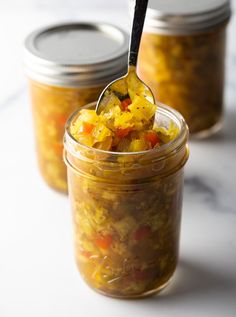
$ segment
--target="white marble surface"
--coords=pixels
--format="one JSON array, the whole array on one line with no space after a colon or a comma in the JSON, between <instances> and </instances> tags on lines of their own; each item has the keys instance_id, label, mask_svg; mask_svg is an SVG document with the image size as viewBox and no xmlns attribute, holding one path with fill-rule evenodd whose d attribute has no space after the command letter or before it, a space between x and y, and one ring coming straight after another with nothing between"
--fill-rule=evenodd
<instances>
[{"instance_id":1,"label":"white marble surface","mask_svg":"<svg viewBox=\"0 0 236 317\"><path fill-rule=\"evenodd\" d=\"M140 301L123 301L107 298L97 294L88 288L82 281L74 265L70 208L67 198L52 191L45 186L38 172L35 160L31 117L26 84L22 70L21 44L25 35L35 27L60 20L78 19L83 20L104 20L113 22L124 27L128 26L127 17L126 0L113 1L99 0L75 1L71 0L63 1L29 0L21 1L11 0L0 4L0 85L1 89L0 98L0 223L0 317L53 317L76 316L89 317L132 316L149 317L153 316L172 317L234 317L236 312L236 161L236 18L232 20L229 30L229 45L227 63L226 106L225 123L222 133L210 140L190 144L191 155L186 171L186 179L182 228L180 263L173 282L161 295ZM92 7L97 10L88 10Z\"/></svg>"}]
</instances>

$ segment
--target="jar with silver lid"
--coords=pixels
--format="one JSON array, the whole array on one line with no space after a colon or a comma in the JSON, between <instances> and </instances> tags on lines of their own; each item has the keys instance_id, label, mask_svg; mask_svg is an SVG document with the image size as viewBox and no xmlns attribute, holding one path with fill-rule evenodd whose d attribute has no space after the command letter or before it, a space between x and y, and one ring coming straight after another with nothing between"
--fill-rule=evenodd
<instances>
[{"instance_id":1,"label":"jar with silver lid","mask_svg":"<svg viewBox=\"0 0 236 317\"><path fill-rule=\"evenodd\" d=\"M175 108L182 113L188 123L192 136L201 137L206 137L218 131L222 124L224 81L226 29L231 13L230 0L200 0L196 1L184 0L150 0L148 9L144 34L142 40L138 66L139 75L152 89L157 100Z\"/></svg>"},{"instance_id":2,"label":"jar with silver lid","mask_svg":"<svg viewBox=\"0 0 236 317\"><path fill-rule=\"evenodd\" d=\"M116 78L125 74L127 70L128 36L125 32L118 28L109 24L95 23L70 23L50 26L35 31L26 38L25 45L25 55L24 62L29 81L32 103L38 161L41 173L47 184L58 191L67 192L66 168L62 159L64 126L70 114L80 107L96 100L105 86Z\"/></svg>"}]
</instances>

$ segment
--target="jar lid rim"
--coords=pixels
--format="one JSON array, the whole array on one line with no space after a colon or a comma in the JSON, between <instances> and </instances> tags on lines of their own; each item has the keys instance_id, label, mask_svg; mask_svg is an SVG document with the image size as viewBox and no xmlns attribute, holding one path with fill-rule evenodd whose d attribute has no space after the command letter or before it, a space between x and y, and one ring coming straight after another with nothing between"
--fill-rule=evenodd
<instances>
[{"instance_id":1,"label":"jar lid rim","mask_svg":"<svg viewBox=\"0 0 236 317\"><path fill-rule=\"evenodd\" d=\"M221 10L223 8L227 8L230 4L231 0L200 0L196 1L182 0L149 0L148 15L152 13L158 15L168 15L177 16L175 15L187 16L200 15L214 11Z\"/></svg>"},{"instance_id":2,"label":"jar lid rim","mask_svg":"<svg viewBox=\"0 0 236 317\"><path fill-rule=\"evenodd\" d=\"M196 32L206 31L227 21L231 15L231 0L200 0L196 1L182 0L181 2L174 0L154 0L149 2L149 7L147 11L147 15L145 25L145 30L153 32L157 31L166 34L190 34ZM132 7L133 5L133 0L129 0Z\"/></svg>"},{"instance_id":3,"label":"jar lid rim","mask_svg":"<svg viewBox=\"0 0 236 317\"><path fill-rule=\"evenodd\" d=\"M127 68L128 52L129 36L125 31L118 27L108 23L70 22L66 23L55 24L40 28L29 34L25 41L24 50L24 65L28 76L37 81L58 86L88 86L110 81L119 75L123 75Z\"/></svg>"}]
</instances>

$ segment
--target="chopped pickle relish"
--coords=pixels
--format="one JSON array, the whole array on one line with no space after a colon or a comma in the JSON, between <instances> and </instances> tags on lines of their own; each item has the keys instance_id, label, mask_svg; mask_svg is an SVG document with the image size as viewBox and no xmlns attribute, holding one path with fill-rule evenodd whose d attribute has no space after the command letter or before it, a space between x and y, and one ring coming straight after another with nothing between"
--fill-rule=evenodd
<instances>
[{"instance_id":1,"label":"chopped pickle relish","mask_svg":"<svg viewBox=\"0 0 236 317\"><path fill-rule=\"evenodd\" d=\"M188 134L188 129L180 114L161 104L157 107L138 94L126 95L122 98L117 96L116 91L109 91L105 99L105 104L103 110L99 115L94 111L95 103L75 112L71 117L67 125L64 142L65 146L65 153L64 160L67 165L69 196L71 201L74 227L76 261L80 272L85 281L93 288L103 294L120 298L139 298L158 292L165 287L173 275L178 261L178 255L182 201L183 177L183 168L188 158L188 149L186 145ZM155 151L159 146L161 151Z\"/></svg>"},{"instance_id":2,"label":"chopped pickle relish","mask_svg":"<svg viewBox=\"0 0 236 317\"><path fill-rule=\"evenodd\" d=\"M96 148L101 150L117 152L139 152L153 149L169 142L176 138L179 132L178 127L171 122L168 127L158 127L154 120L157 109L157 106L148 101L141 93L135 93L129 89L129 84L125 88L123 81L121 86L117 82L113 90L108 92L103 99L102 112L98 115L95 110L84 109L80 111L77 118L72 124L70 128L71 135L79 142L87 146Z\"/></svg>"}]
</instances>

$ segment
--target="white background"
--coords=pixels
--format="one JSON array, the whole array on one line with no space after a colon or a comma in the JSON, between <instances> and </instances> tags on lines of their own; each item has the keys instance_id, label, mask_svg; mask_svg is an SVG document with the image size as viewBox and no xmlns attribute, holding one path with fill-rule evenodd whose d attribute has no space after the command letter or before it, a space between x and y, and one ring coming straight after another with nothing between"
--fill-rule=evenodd
<instances>
[{"instance_id":1,"label":"white background","mask_svg":"<svg viewBox=\"0 0 236 317\"><path fill-rule=\"evenodd\" d=\"M232 20L229 29L227 64L225 125L221 134L209 140L190 144L191 155L186 171L185 197L184 202L180 262L174 281L160 296L140 301L122 301L110 299L96 294L83 283L78 273L74 262L70 208L67 198L48 189L39 175L35 159L30 106L27 93L27 86L22 67L22 44L25 37L34 28L50 23L66 20L110 21L126 29L129 25L127 0L7 0L0 0L0 317L62 317L66 316L97 317L123 316L200 317L234 317L236 310L236 210L235 206L236 170L235 162L236 150L236 19Z\"/></svg>"}]
</instances>

